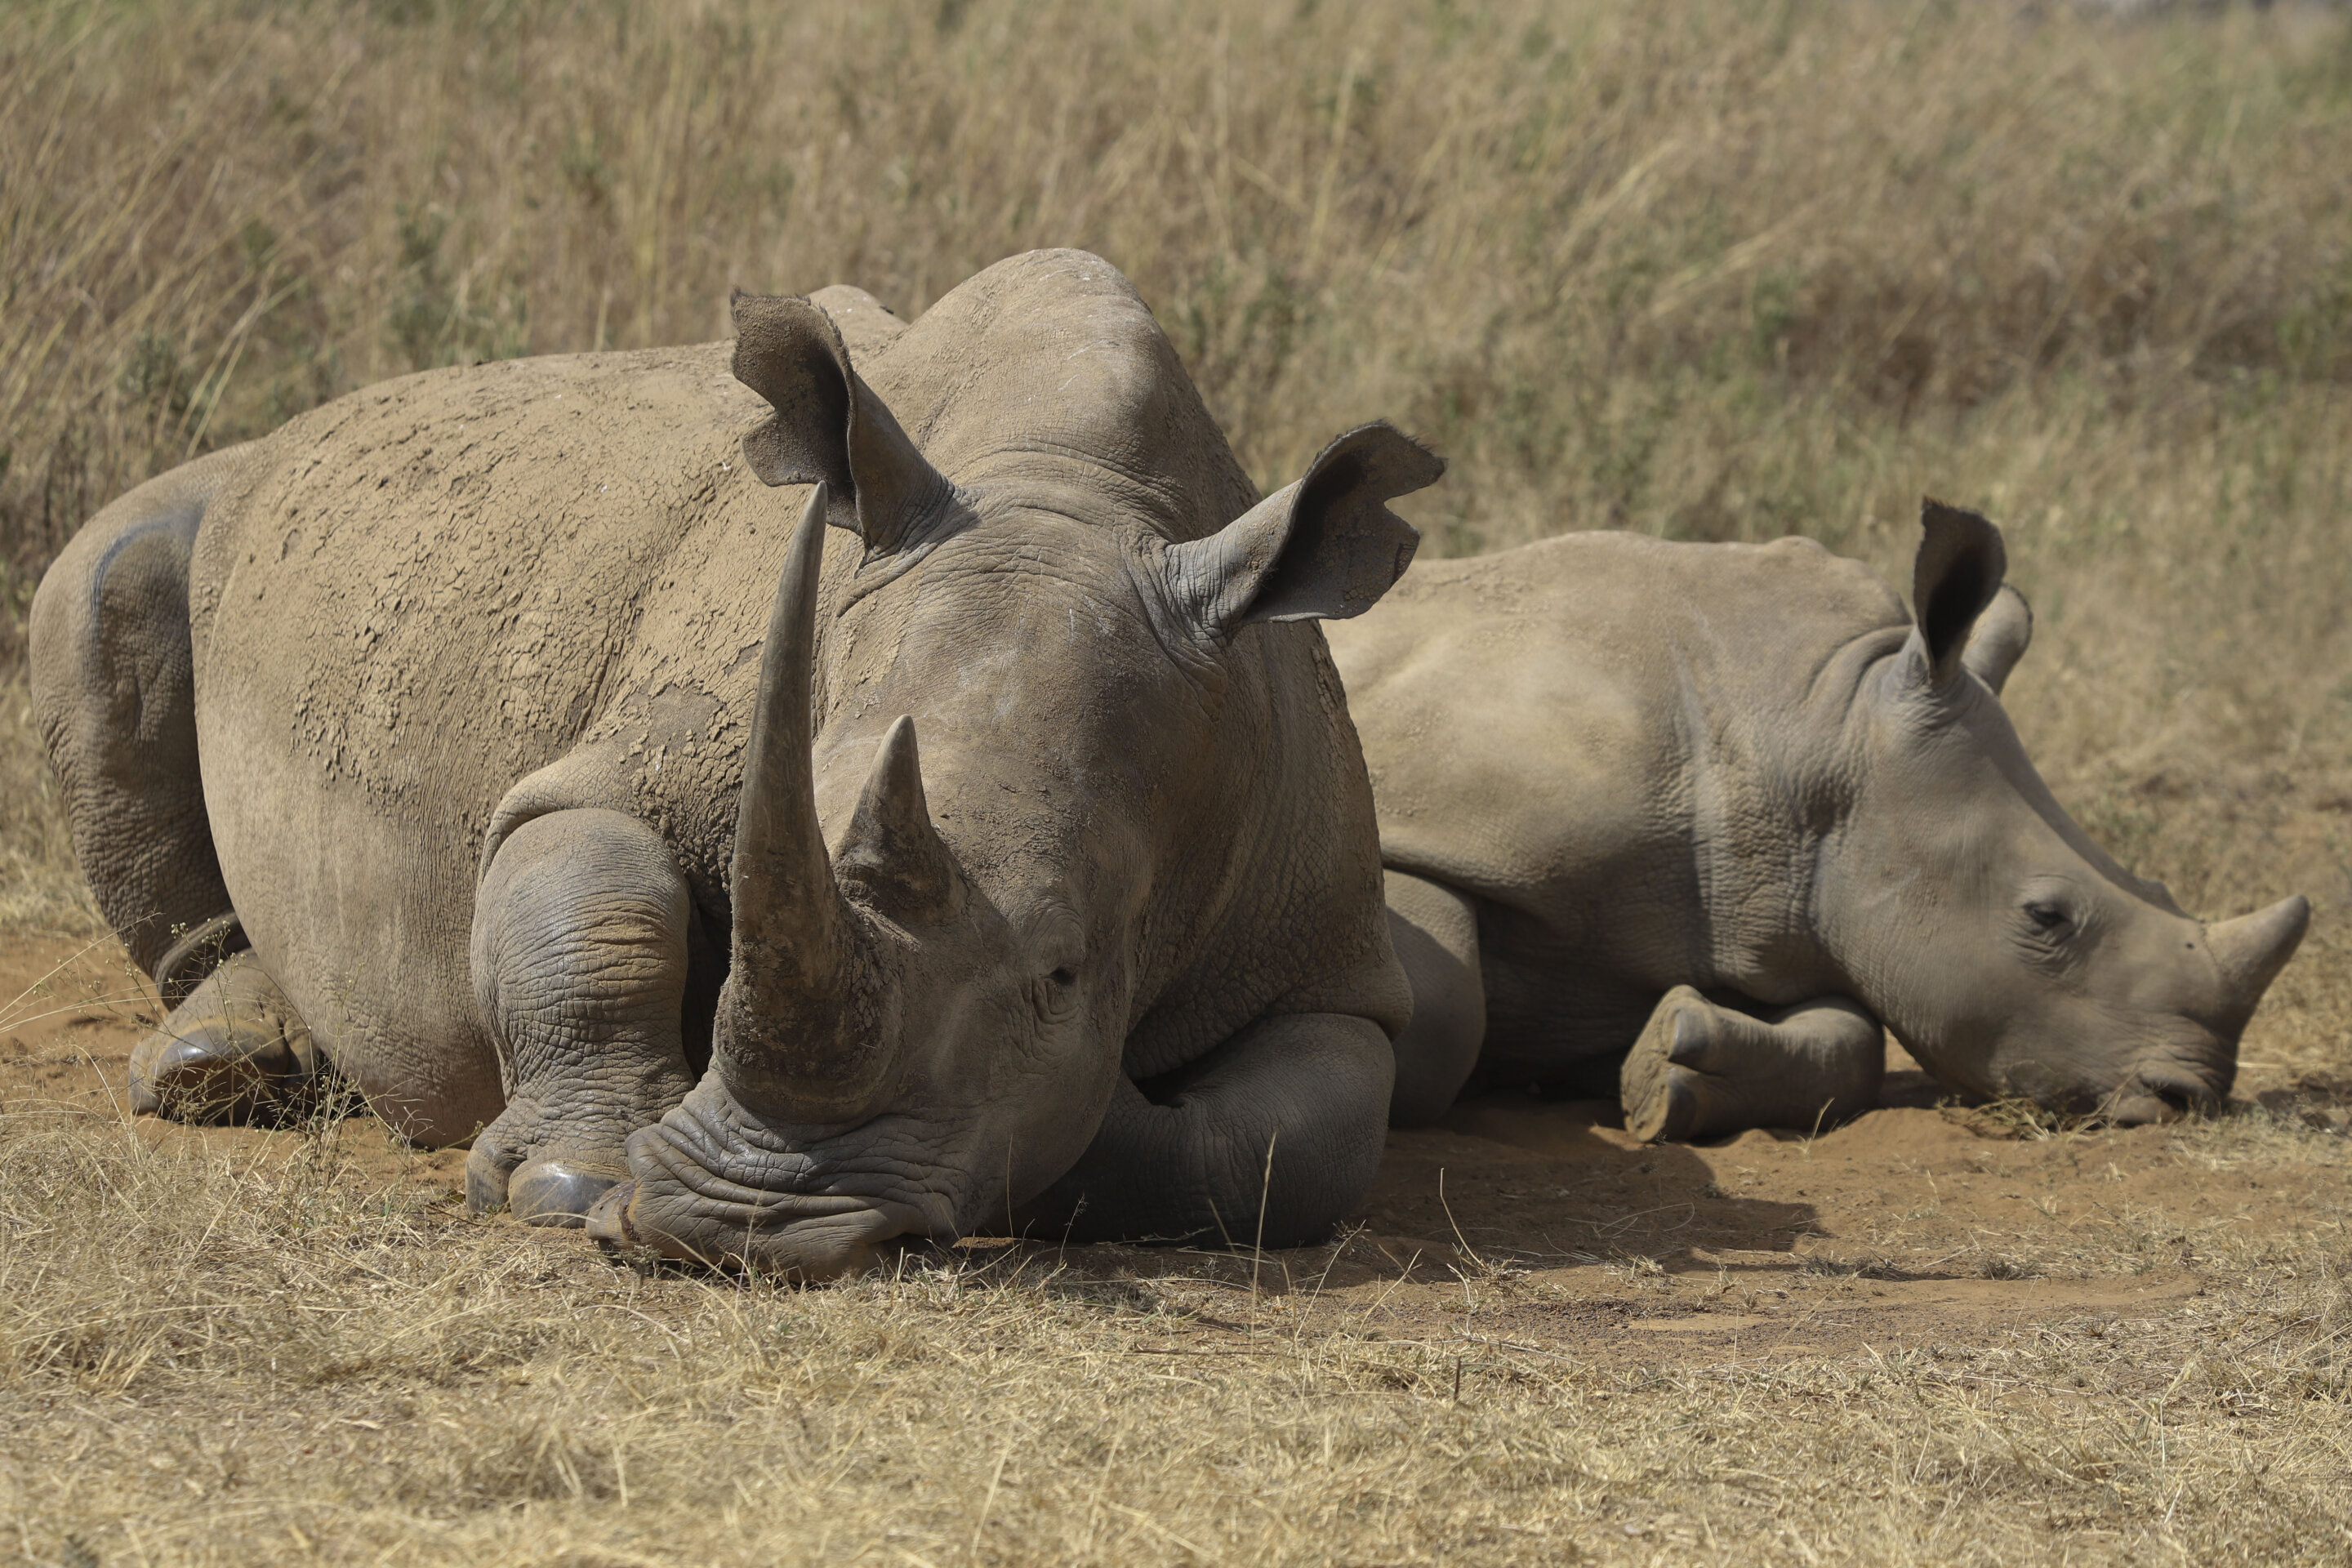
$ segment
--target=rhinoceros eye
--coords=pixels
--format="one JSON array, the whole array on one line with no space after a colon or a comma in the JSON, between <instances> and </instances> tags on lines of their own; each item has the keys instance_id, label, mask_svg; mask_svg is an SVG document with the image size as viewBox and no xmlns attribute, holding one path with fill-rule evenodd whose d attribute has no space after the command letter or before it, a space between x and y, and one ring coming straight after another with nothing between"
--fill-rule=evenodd
<instances>
[{"instance_id":1,"label":"rhinoceros eye","mask_svg":"<svg viewBox=\"0 0 2352 1568\"><path fill-rule=\"evenodd\" d=\"M2063 906L2052 902L2033 901L2024 905L2024 912L2038 932L2053 936L2063 935L2074 924L2071 913Z\"/></svg>"},{"instance_id":2,"label":"rhinoceros eye","mask_svg":"<svg viewBox=\"0 0 2352 1568\"><path fill-rule=\"evenodd\" d=\"M1040 1021L1050 1026L1064 1022L1076 1012L1077 1004L1077 974L1073 968L1064 964L1039 977L1033 983L1033 999Z\"/></svg>"}]
</instances>

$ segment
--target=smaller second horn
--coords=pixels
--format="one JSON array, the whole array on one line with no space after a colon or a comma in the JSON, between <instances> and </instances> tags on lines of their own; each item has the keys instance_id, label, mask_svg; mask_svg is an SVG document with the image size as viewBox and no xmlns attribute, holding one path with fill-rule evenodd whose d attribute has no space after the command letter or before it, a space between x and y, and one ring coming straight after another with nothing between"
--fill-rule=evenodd
<instances>
[{"instance_id":1,"label":"smaller second horn","mask_svg":"<svg viewBox=\"0 0 2352 1568\"><path fill-rule=\"evenodd\" d=\"M887 732L835 862L835 878L864 891L882 912L907 924L928 922L951 914L961 902L962 881L960 868L929 818L913 719L901 715Z\"/></svg>"}]
</instances>

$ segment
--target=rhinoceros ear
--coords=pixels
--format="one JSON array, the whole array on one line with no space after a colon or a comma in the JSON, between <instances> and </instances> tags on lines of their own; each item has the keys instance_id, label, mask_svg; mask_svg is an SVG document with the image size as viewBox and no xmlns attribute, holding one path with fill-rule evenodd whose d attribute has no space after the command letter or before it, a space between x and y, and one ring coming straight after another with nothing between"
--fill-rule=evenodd
<instances>
[{"instance_id":1,"label":"rhinoceros ear","mask_svg":"<svg viewBox=\"0 0 2352 1568\"><path fill-rule=\"evenodd\" d=\"M1922 504L1923 538L1915 563L1914 602L1916 625L1914 640L1927 683L1940 690L1962 674L1972 629L2000 590L2005 571L2005 550L1999 529L1979 514L1927 499Z\"/></svg>"},{"instance_id":2,"label":"rhinoceros ear","mask_svg":"<svg viewBox=\"0 0 2352 1568\"><path fill-rule=\"evenodd\" d=\"M774 415L743 437L742 451L753 472L768 485L824 483L828 488L828 523L859 534L871 551L895 550L922 518L950 495L949 484L925 459L878 395L856 374L836 325L819 305L799 297L747 295L738 291L730 301L737 335L731 369L737 379L767 399Z\"/></svg>"},{"instance_id":3,"label":"rhinoceros ear","mask_svg":"<svg viewBox=\"0 0 2352 1568\"><path fill-rule=\"evenodd\" d=\"M2032 609L2024 595L2011 584L2003 584L1989 607L1978 617L1963 655L1964 667L1997 695L2001 694L2007 679L2030 645L2033 624Z\"/></svg>"},{"instance_id":4,"label":"rhinoceros ear","mask_svg":"<svg viewBox=\"0 0 2352 1568\"><path fill-rule=\"evenodd\" d=\"M1381 421L1342 434L1318 456L1303 479L1273 494L1212 537L1168 546L1165 564L1171 591L1204 631L1219 637L1252 622L1352 617L1370 608L1402 574L1415 553L1420 535L1385 505L1389 500L1432 485L1444 473L1444 460L1390 425Z\"/></svg>"}]
</instances>

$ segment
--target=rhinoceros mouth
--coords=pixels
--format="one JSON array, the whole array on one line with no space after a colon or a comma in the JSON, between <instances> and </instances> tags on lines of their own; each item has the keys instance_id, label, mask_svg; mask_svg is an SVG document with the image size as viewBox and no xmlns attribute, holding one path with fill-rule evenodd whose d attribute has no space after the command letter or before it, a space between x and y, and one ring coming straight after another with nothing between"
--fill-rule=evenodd
<instances>
[{"instance_id":1,"label":"rhinoceros mouth","mask_svg":"<svg viewBox=\"0 0 2352 1568\"><path fill-rule=\"evenodd\" d=\"M678 1206L632 1180L607 1192L590 1210L585 1226L592 1239L625 1254L647 1255L718 1268L750 1268L791 1282L816 1283L867 1271L882 1261L891 1243L920 1230L907 1213L853 1200L750 1204L708 1201Z\"/></svg>"},{"instance_id":2,"label":"rhinoceros mouth","mask_svg":"<svg viewBox=\"0 0 2352 1568\"><path fill-rule=\"evenodd\" d=\"M715 1267L740 1267L797 1281L816 1282L872 1268L899 1241L952 1237L954 1204L925 1183L908 1152L922 1145L924 1131L890 1118L822 1138L803 1138L764 1123L708 1080L659 1123L640 1130L627 1141L631 1179L604 1194L588 1213L590 1237L614 1248Z\"/></svg>"},{"instance_id":3,"label":"rhinoceros mouth","mask_svg":"<svg viewBox=\"0 0 2352 1568\"><path fill-rule=\"evenodd\" d=\"M2226 1092L2226 1083L2219 1089L2203 1075L2189 1069L2139 1068L2103 1100L2095 1113L2099 1121L2119 1127L2172 1121L2195 1113L2210 1112L2219 1107Z\"/></svg>"}]
</instances>

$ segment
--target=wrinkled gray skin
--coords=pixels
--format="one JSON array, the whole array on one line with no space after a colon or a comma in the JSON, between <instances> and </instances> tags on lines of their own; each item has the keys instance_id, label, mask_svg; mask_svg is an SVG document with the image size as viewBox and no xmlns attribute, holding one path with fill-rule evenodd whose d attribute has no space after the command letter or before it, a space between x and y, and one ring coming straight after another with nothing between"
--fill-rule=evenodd
<instances>
[{"instance_id":1,"label":"wrinkled gray skin","mask_svg":"<svg viewBox=\"0 0 2352 1568\"><path fill-rule=\"evenodd\" d=\"M1406 987L1386 937L1369 788L1316 618L1360 613L1403 570L1415 539L1382 503L1438 476L1437 461L1384 425L1335 440L1302 481L1260 502L1133 289L1097 258L1045 251L992 267L904 326L856 290L737 300L737 342L435 371L364 390L142 488L93 519L44 581L33 616L37 705L85 870L136 958L189 998L148 1054L141 1092L163 1103L239 1048L219 1019L243 1010L302 1038L414 1141L468 1139L472 1201L658 1252L817 1279L866 1264L883 1243L1022 1224L1052 1236L1210 1237L1265 1224L1269 1244L1313 1237L1354 1203L1377 1164ZM230 913L250 952L188 959L184 935Z\"/></svg>"},{"instance_id":2,"label":"wrinkled gray skin","mask_svg":"<svg viewBox=\"0 0 2352 1568\"><path fill-rule=\"evenodd\" d=\"M1609 532L1569 536L1478 559L1426 563L1333 642L1373 776L1395 941L1415 987L1416 1016L1400 1041L1396 1121L1435 1118L1468 1080L1564 1094L1620 1091L1634 1131L1669 1139L1816 1121L1872 1103L1884 1061L1880 1023L1950 1086L2136 1123L2217 1100L2231 1087L2241 1030L2307 924L2304 899L2209 926L2109 859L2058 806L2023 752L1997 695L2029 641L2032 616L2004 573L1999 531L1976 515L1929 503L1915 580L1917 623L1874 574L1801 539L1759 546L1682 544Z\"/></svg>"}]
</instances>

